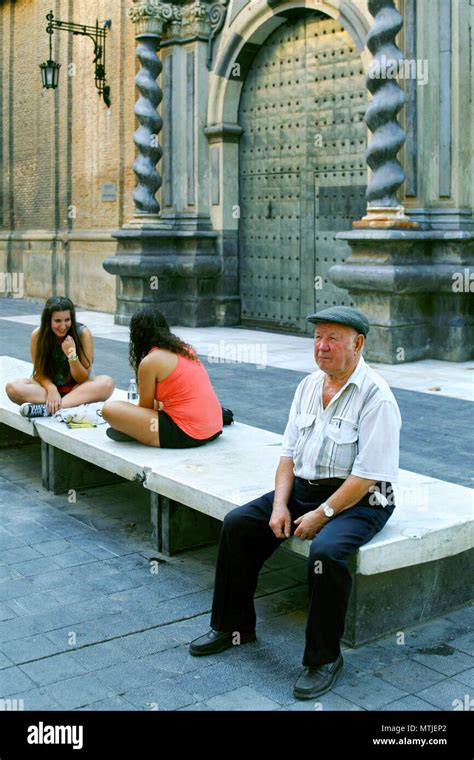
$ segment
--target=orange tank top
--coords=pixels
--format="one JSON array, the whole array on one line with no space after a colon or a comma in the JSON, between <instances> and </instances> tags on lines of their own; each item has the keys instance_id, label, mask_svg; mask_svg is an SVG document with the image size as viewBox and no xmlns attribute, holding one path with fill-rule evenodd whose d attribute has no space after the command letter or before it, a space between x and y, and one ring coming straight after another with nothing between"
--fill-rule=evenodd
<instances>
[{"instance_id":1,"label":"orange tank top","mask_svg":"<svg viewBox=\"0 0 474 760\"><path fill-rule=\"evenodd\" d=\"M212 387L210 379L205 368L199 360L195 361L177 354L178 363L173 371L163 380L156 384L155 395L156 400L163 403L163 409L184 432L195 439L202 440L212 436L222 430L223 423L222 416L222 407ZM151 348L149 353L157 349Z\"/></svg>"}]
</instances>

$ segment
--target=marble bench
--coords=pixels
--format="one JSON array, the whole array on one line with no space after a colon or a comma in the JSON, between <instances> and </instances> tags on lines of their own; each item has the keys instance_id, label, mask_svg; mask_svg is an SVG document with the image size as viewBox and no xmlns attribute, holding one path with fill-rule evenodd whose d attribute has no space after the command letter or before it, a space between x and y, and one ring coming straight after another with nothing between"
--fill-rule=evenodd
<instances>
[{"instance_id":1,"label":"marble bench","mask_svg":"<svg viewBox=\"0 0 474 760\"><path fill-rule=\"evenodd\" d=\"M49 417L25 421L4 394L5 379L30 373L32 367L28 363L0 357L0 422L3 427L11 426L23 435L39 436L42 448L43 485L56 493L93 486L123 478L137 481L150 491L153 542L157 550L166 554L217 540L221 523L228 511L272 489L280 452L281 435L239 423L225 428L222 437L201 448L180 450L152 449L136 443L116 443L105 435L105 425L94 429L70 430L65 424ZM471 600L474 582L474 492L468 488L401 469L399 482L395 489L397 507L386 527L357 553L350 562L354 578L344 640L353 647L390 631L400 631L405 626L446 612ZM308 555L309 542L291 538L279 551L290 550L304 556ZM115 398L124 398L124 391L116 391Z\"/></svg>"}]
</instances>

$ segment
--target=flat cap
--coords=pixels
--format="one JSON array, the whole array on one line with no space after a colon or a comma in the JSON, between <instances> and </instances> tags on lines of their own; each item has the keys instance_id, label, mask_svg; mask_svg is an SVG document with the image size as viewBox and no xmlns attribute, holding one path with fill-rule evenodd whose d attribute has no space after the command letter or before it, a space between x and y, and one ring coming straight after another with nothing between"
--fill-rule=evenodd
<instances>
[{"instance_id":1,"label":"flat cap","mask_svg":"<svg viewBox=\"0 0 474 760\"><path fill-rule=\"evenodd\" d=\"M348 306L333 306L308 316L307 320L315 324L320 322L333 323L350 326L366 337L367 333L369 332L370 326L369 322L366 316L356 309Z\"/></svg>"}]
</instances>

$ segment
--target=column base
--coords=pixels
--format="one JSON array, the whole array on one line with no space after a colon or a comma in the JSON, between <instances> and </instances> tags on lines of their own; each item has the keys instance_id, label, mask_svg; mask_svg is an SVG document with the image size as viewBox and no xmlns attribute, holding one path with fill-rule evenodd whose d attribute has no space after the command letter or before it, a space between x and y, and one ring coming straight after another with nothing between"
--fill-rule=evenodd
<instances>
[{"instance_id":1,"label":"column base","mask_svg":"<svg viewBox=\"0 0 474 760\"><path fill-rule=\"evenodd\" d=\"M115 319L116 324L128 325L133 314L143 304L154 304L160 309L170 323L186 326L207 326L216 324L216 302L218 281L221 270L221 264L216 248L217 234L210 230L173 228L171 224L169 228L143 227L135 229L127 226L112 235L117 241L117 256L106 259L103 263L105 270L120 277Z\"/></svg>"},{"instance_id":2,"label":"column base","mask_svg":"<svg viewBox=\"0 0 474 760\"><path fill-rule=\"evenodd\" d=\"M393 364L431 358L460 362L469 360L473 356L474 334L474 311L472 295L474 291L474 235L467 232L447 232L404 230L361 230L339 233L336 237L347 241L351 248L351 255L344 264L333 266L329 272L330 279L338 286L349 291L359 309L367 315L371 324L366 347L366 355L369 360Z\"/></svg>"},{"instance_id":3,"label":"column base","mask_svg":"<svg viewBox=\"0 0 474 760\"><path fill-rule=\"evenodd\" d=\"M353 222L352 225L355 228L396 229L414 229L419 227L418 223L406 216L404 207L401 205L397 207L368 207L366 216L359 220Z\"/></svg>"}]
</instances>

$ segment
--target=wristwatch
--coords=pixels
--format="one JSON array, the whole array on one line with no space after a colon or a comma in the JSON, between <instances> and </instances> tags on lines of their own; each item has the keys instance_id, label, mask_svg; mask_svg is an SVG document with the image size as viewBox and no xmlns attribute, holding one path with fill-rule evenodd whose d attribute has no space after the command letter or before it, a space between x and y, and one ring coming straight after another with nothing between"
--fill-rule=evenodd
<instances>
[{"instance_id":1,"label":"wristwatch","mask_svg":"<svg viewBox=\"0 0 474 760\"><path fill-rule=\"evenodd\" d=\"M325 502L319 506L323 509L323 511L326 516L326 517L331 518L334 516L334 509L326 502Z\"/></svg>"}]
</instances>

